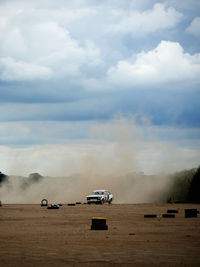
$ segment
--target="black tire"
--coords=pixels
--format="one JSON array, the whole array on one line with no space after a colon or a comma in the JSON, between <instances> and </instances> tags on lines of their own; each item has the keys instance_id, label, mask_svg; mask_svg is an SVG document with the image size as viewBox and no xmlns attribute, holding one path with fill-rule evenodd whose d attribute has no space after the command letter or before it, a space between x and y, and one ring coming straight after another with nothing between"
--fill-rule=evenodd
<instances>
[{"instance_id":1,"label":"black tire","mask_svg":"<svg viewBox=\"0 0 200 267\"><path fill-rule=\"evenodd\" d=\"M46 199L42 199L41 204L41 206L48 206L48 200Z\"/></svg>"},{"instance_id":2,"label":"black tire","mask_svg":"<svg viewBox=\"0 0 200 267\"><path fill-rule=\"evenodd\" d=\"M197 209L185 209L185 218L188 218L197 217L198 211Z\"/></svg>"},{"instance_id":3,"label":"black tire","mask_svg":"<svg viewBox=\"0 0 200 267\"><path fill-rule=\"evenodd\" d=\"M145 213L144 218L156 218L158 216L155 214L146 214Z\"/></svg>"},{"instance_id":4,"label":"black tire","mask_svg":"<svg viewBox=\"0 0 200 267\"><path fill-rule=\"evenodd\" d=\"M55 207L54 206L50 206L46 208L49 209L59 209L59 206Z\"/></svg>"},{"instance_id":5,"label":"black tire","mask_svg":"<svg viewBox=\"0 0 200 267\"><path fill-rule=\"evenodd\" d=\"M108 230L108 226L106 225L91 225L91 230Z\"/></svg>"},{"instance_id":6,"label":"black tire","mask_svg":"<svg viewBox=\"0 0 200 267\"><path fill-rule=\"evenodd\" d=\"M162 214L162 217L165 218L175 218L175 214L169 213L167 214Z\"/></svg>"}]
</instances>

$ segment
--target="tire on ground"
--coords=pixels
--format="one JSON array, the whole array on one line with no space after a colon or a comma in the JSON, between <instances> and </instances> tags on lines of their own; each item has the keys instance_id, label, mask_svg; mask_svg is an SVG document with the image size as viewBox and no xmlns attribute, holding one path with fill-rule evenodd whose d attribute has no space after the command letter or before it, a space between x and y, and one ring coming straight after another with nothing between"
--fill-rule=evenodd
<instances>
[{"instance_id":1,"label":"tire on ground","mask_svg":"<svg viewBox=\"0 0 200 267\"><path fill-rule=\"evenodd\" d=\"M162 217L165 218L175 218L175 214L170 213L168 214L162 214Z\"/></svg>"},{"instance_id":2,"label":"tire on ground","mask_svg":"<svg viewBox=\"0 0 200 267\"><path fill-rule=\"evenodd\" d=\"M59 209L59 205L54 204L52 205L47 207L47 209Z\"/></svg>"},{"instance_id":3,"label":"tire on ground","mask_svg":"<svg viewBox=\"0 0 200 267\"><path fill-rule=\"evenodd\" d=\"M185 218L194 218L195 217L196 219L198 212L198 210L196 209L185 209Z\"/></svg>"},{"instance_id":4,"label":"tire on ground","mask_svg":"<svg viewBox=\"0 0 200 267\"><path fill-rule=\"evenodd\" d=\"M156 218L158 216L155 214L146 214L145 213L144 218Z\"/></svg>"},{"instance_id":5,"label":"tire on ground","mask_svg":"<svg viewBox=\"0 0 200 267\"><path fill-rule=\"evenodd\" d=\"M48 200L46 199L42 199L41 204L41 206L48 206Z\"/></svg>"},{"instance_id":6,"label":"tire on ground","mask_svg":"<svg viewBox=\"0 0 200 267\"><path fill-rule=\"evenodd\" d=\"M93 217L92 220L91 230L108 230L108 227L106 223L106 218L97 217Z\"/></svg>"}]
</instances>

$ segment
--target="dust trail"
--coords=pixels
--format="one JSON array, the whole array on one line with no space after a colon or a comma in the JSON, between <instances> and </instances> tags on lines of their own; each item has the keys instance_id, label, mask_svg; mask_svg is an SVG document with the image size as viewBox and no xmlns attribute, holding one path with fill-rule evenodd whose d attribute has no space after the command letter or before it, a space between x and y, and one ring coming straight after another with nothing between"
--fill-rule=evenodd
<instances>
[{"instance_id":1,"label":"dust trail","mask_svg":"<svg viewBox=\"0 0 200 267\"><path fill-rule=\"evenodd\" d=\"M136 203L147 202L166 201L169 189L172 183L167 173L173 171L175 161L177 167L180 160L181 149L169 143L157 141L155 136L148 122L144 122L139 127L135 122L135 117L126 118L122 117L116 117L108 123L97 124L91 130L91 138L85 144L65 145L49 145L30 147L19 150L15 149L14 153L16 156L10 164L10 172L18 174L18 177L10 175L7 183L3 183L0 187L0 200L7 203L40 203L41 199L46 198L51 202L85 201L85 196L95 189L109 189L114 195L115 203ZM25 172L34 172L38 172L44 177L39 177L35 182L30 176L26 178ZM163 174L152 175L153 170L158 173L158 171ZM148 175L143 174L145 170L150 170Z\"/></svg>"}]
</instances>

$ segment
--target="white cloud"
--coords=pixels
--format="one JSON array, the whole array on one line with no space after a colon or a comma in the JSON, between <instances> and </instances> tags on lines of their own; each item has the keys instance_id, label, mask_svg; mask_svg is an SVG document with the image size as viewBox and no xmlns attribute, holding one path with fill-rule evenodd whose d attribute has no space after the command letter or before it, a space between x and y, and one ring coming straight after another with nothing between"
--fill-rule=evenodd
<instances>
[{"instance_id":1,"label":"white cloud","mask_svg":"<svg viewBox=\"0 0 200 267\"><path fill-rule=\"evenodd\" d=\"M187 32L197 37L200 37L200 17L197 17L193 19L193 20L189 26L186 30L186 32Z\"/></svg>"},{"instance_id":2,"label":"white cloud","mask_svg":"<svg viewBox=\"0 0 200 267\"><path fill-rule=\"evenodd\" d=\"M7 49L4 54L8 55L7 57L0 57L0 64L1 74L0 76L2 80L30 80L39 78L43 79L50 78L53 74L54 76L73 75L79 75L80 73L79 69L82 64L95 65L101 64L100 56L100 52L92 42L86 41L84 46L80 46L77 41L72 39L69 32L55 22L46 22L39 24L32 24L27 33L23 33L17 28L9 33L8 30L6 41L2 43ZM14 40L16 37L16 46L13 47ZM22 48L21 43L25 44L23 50ZM26 41L23 41L23 34L25 35L24 40ZM24 60L18 59L18 57L23 59Z\"/></svg>"},{"instance_id":3,"label":"white cloud","mask_svg":"<svg viewBox=\"0 0 200 267\"><path fill-rule=\"evenodd\" d=\"M45 65L49 67L54 71L56 75L79 75L79 69L82 64L99 64L100 60L100 52L94 45L90 45L86 42L84 46L81 47L76 40L72 39L69 32L65 29L61 27L55 22L50 22L46 23L40 24L34 26L31 32L30 30L31 35L30 40L32 37L31 46L31 50L36 56L36 61L40 64Z\"/></svg>"},{"instance_id":4,"label":"white cloud","mask_svg":"<svg viewBox=\"0 0 200 267\"><path fill-rule=\"evenodd\" d=\"M154 5L153 9L141 12L137 11L131 11L129 14L117 11L116 16L121 16L121 18L120 22L112 25L109 28L110 31L118 32L123 33L131 33L135 35L141 35L155 32L156 31L161 29L165 29L173 27L182 19L183 15L175 10L175 9L171 7L169 8L165 8L164 4L162 4L158 3Z\"/></svg>"},{"instance_id":5,"label":"white cloud","mask_svg":"<svg viewBox=\"0 0 200 267\"><path fill-rule=\"evenodd\" d=\"M24 38L20 29L17 25L10 23L9 18L5 16L0 16L0 55L2 56L7 55L11 56L16 55L23 55L26 51L26 47Z\"/></svg>"},{"instance_id":6,"label":"white cloud","mask_svg":"<svg viewBox=\"0 0 200 267\"><path fill-rule=\"evenodd\" d=\"M100 50L96 47L92 41L86 40L80 44L78 40L72 38L68 29L70 24L75 21L96 12L91 8L77 8L79 9L68 8L65 4L64 9L57 6L55 8L47 7L39 4L29 3L25 3L22 1L18 1L18 4L11 2L2 6L0 13L0 62L1 80L21 80L44 79L54 76L59 76L80 75L80 67L85 64L90 65L97 65L101 63L100 54Z\"/></svg>"},{"instance_id":7,"label":"white cloud","mask_svg":"<svg viewBox=\"0 0 200 267\"><path fill-rule=\"evenodd\" d=\"M0 58L0 79L5 81L20 80L25 80L44 79L48 79L50 78L52 74L51 70L47 67L31 63L21 61L17 61L12 58L9 57L5 58Z\"/></svg>"},{"instance_id":8,"label":"white cloud","mask_svg":"<svg viewBox=\"0 0 200 267\"><path fill-rule=\"evenodd\" d=\"M185 53L183 49L179 43L167 41L161 41L156 48L147 52L143 52L136 55L136 56L126 60L122 60L117 63L116 66L110 68L107 73L107 77L109 82L122 85L143 85L156 84L166 82L176 82L189 80L194 82L199 81L200 73L200 53L192 55Z\"/></svg>"}]
</instances>

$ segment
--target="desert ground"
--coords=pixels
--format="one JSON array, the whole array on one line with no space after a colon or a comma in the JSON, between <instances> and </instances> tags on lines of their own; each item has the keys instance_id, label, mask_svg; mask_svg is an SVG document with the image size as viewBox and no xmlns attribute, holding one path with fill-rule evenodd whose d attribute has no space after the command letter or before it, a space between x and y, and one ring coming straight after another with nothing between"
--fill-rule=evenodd
<instances>
[{"instance_id":1,"label":"desert ground","mask_svg":"<svg viewBox=\"0 0 200 267\"><path fill-rule=\"evenodd\" d=\"M135 204L87 205L83 204L74 206L69 206L65 204L58 209L52 210L37 205L5 204L0 208L0 266L58 266L161 266L200 266L200 215L196 218L184 218L184 208L195 208L200 209L200 205L192 204ZM103 231L90 230L92 217L104 217L107 219L108 231ZM167 209L177 209L178 213L175 218L162 218L162 214L166 213ZM144 214L153 214L157 214L157 218L144 218Z\"/></svg>"}]
</instances>

